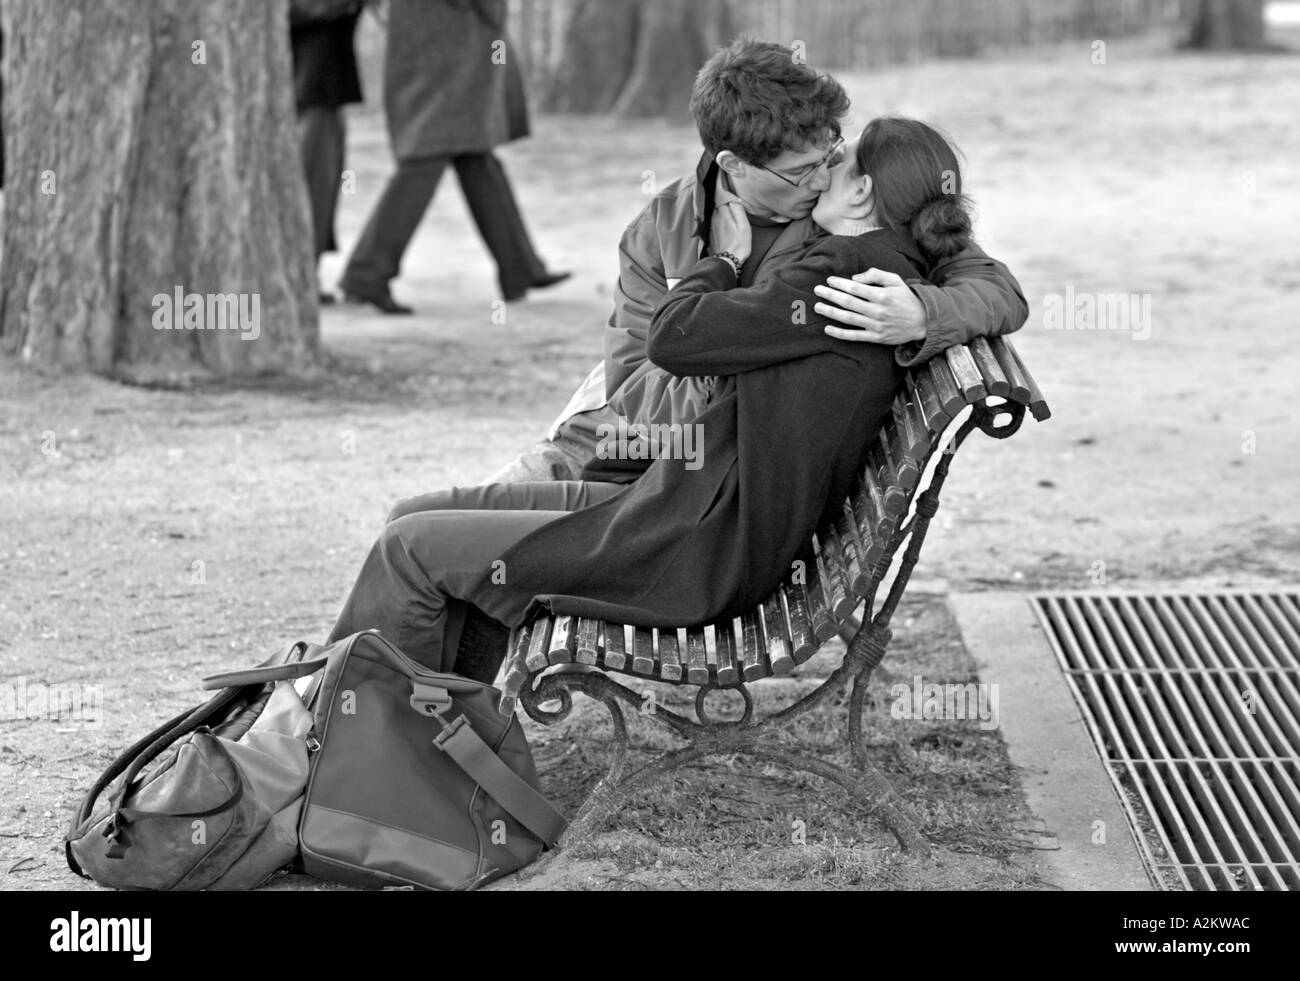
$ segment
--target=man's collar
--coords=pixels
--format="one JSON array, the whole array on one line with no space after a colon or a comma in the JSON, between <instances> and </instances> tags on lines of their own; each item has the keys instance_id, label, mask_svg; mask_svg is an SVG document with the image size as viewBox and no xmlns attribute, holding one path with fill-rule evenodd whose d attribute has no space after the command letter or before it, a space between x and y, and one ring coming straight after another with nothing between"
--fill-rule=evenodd
<instances>
[{"instance_id":1,"label":"man's collar","mask_svg":"<svg viewBox=\"0 0 1300 981\"><path fill-rule=\"evenodd\" d=\"M695 171L697 180L701 185L705 184L710 175L710 171L717 166L716 159L714 155L706 150L702 154Z\"/></svg>"},{"instance_id":2,"label":"man's collar","mask_svg":"<svg viewBox=\"0 0 1300 981\"><path fill-rule=\"evenodd\" d=\"M702 244L702 251L708 247L710 230L709 219L713 210L716 178L719 168L714 155L706 150L702 155L696 167L696 184L693 197L695 223L695 235Z\"/></svg>"}]
</instances>

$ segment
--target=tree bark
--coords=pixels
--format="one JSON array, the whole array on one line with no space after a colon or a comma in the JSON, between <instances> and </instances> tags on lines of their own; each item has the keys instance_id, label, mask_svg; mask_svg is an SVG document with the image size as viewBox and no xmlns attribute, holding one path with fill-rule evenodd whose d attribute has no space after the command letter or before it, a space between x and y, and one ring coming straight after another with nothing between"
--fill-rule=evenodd
<instances>
[{"instance_id":1,"label":"tree bark","mask_svg":"<svg viewBox=\"0 0 1300 981\"><path fill-rule=\"evenodd\" d=\"M1193 11L1191 30L1185 47L1199 50L1231 50L1260 51L1270 47L1265 39L1264 0L1198 0Z\"/></svg>"},{"instance_id":2,"label":"tree bark","mask_svg":"<svg viewBox=\"0 0 1300 981\"><path fill-rule=\"evenodd\" d=\"M694 76L716 47L731 40L733 20L727 0L579 0L568 9L566 21L561 27L563 41L550 78L543 85L542 107L555 111L597 113L610 112L625 118L686 116Z\"/></svg>"},{"instance_id":3,"label":"tree bark","mask_svg":"<svg viewBox=\"0 0 1300 981\"><path fill-rule=\"evenodd\" d=\"M318 359L317 303L310 213L296 138L285 0L6 0L4 112L8 172L0 286L0 350L33 365L82 369L139 382L168 382L197 376L309 371Z\"/></svg>"}]
</instances>

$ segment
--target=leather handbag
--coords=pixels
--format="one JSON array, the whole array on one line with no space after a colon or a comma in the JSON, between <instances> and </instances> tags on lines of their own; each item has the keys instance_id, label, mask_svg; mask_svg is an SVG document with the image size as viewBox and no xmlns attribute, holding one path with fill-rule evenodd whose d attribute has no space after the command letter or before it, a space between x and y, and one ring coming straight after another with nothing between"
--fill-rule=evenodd
<instances>
[{"instance_id":1,"label":"leather handbag","mask_svg":"<svg viewBox=\"0 0 1300 981\"><path fill-rule=\"evenodd\" d=\"M124 751L92 786L74 817L64 846L72 871L117 889L186 890L252 889L297 855L297 825L308 777L312 716L290 682L272 680L225 689L199 707L174 717ZM301 672L298 663L314 647L297 643L269 660L262 670L288 677Z\"/></svg>"}]
</instances>

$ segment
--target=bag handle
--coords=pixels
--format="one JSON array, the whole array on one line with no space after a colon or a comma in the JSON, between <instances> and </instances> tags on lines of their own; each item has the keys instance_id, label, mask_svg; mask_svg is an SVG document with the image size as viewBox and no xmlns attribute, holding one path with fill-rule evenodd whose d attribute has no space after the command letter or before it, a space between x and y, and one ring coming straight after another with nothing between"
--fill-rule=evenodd
<instances>
[{"instance_id":1,"label":"bag handle","mask_svg":"<svg viewBox=\"0 0 1300 981\"><path fill-rule=\"evenodd\" d=\"M292 680L311 674L328 664L327 656L312 659L221 673L203 678L200 686L206 690L253 685L284 680Z\"/></svg>"},{"instance_id":2,"label":"bag handle","mask_svg":"<svg viewBox=\"0 0 1300 981\"><path fill-rule=\"evenodd\" d=\"M254 680L247 682L220 686L223 691L193 713L192 717L176 727L177 731L165 733L146 748L130 765L119 789L117 806L120 806L140 770L172 742L208 723L220 709L225 707L243 695L252 686L261 687L261 681ZM298 652L305 653L309 646L306 642L299 641L289 645L282 651L270 657L260 667L244 672L230 672L230 676L252 675L261 670L274 670L278 667L296 666L299 662L288 665L282 664ZM227 694L230 698L223 702L222 697Z\"/></svg>"},{"instance_id":3,"label":"bag handle","mask_svg":"<svg viewBox=\"0 0 1300 981\"><path fill-rule=\"evenodd\" d=\"M434 740L434 744L449 755L471 778L503 808L548 847L553 847L567 826L566 820L553 805L503 762L474 730L467 717L463 714L448 723Z\"/></svg>"}]
</instances>

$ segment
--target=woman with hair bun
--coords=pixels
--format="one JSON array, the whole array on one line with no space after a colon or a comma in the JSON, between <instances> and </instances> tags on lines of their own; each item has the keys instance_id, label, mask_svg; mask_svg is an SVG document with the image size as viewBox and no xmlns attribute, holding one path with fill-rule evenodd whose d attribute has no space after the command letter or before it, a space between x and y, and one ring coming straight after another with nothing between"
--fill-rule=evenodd
<instances>
[{"instance_id":1,"label":"woman with hair bun","mask_svg":"<svg viewBox=\"0 0 1300 981\"><path fill-rule=\"evenodd\" d=\"M889 117L876 119L866 126L856 145L852 167L842 175L848 185L859 181L868 197L873 218L890 231L911 235L930 266L957 254L972 244L972 223L964 195L960 167L954 149L944 137L929 125L914 119Z\"/></svg>"}]
</instances>

